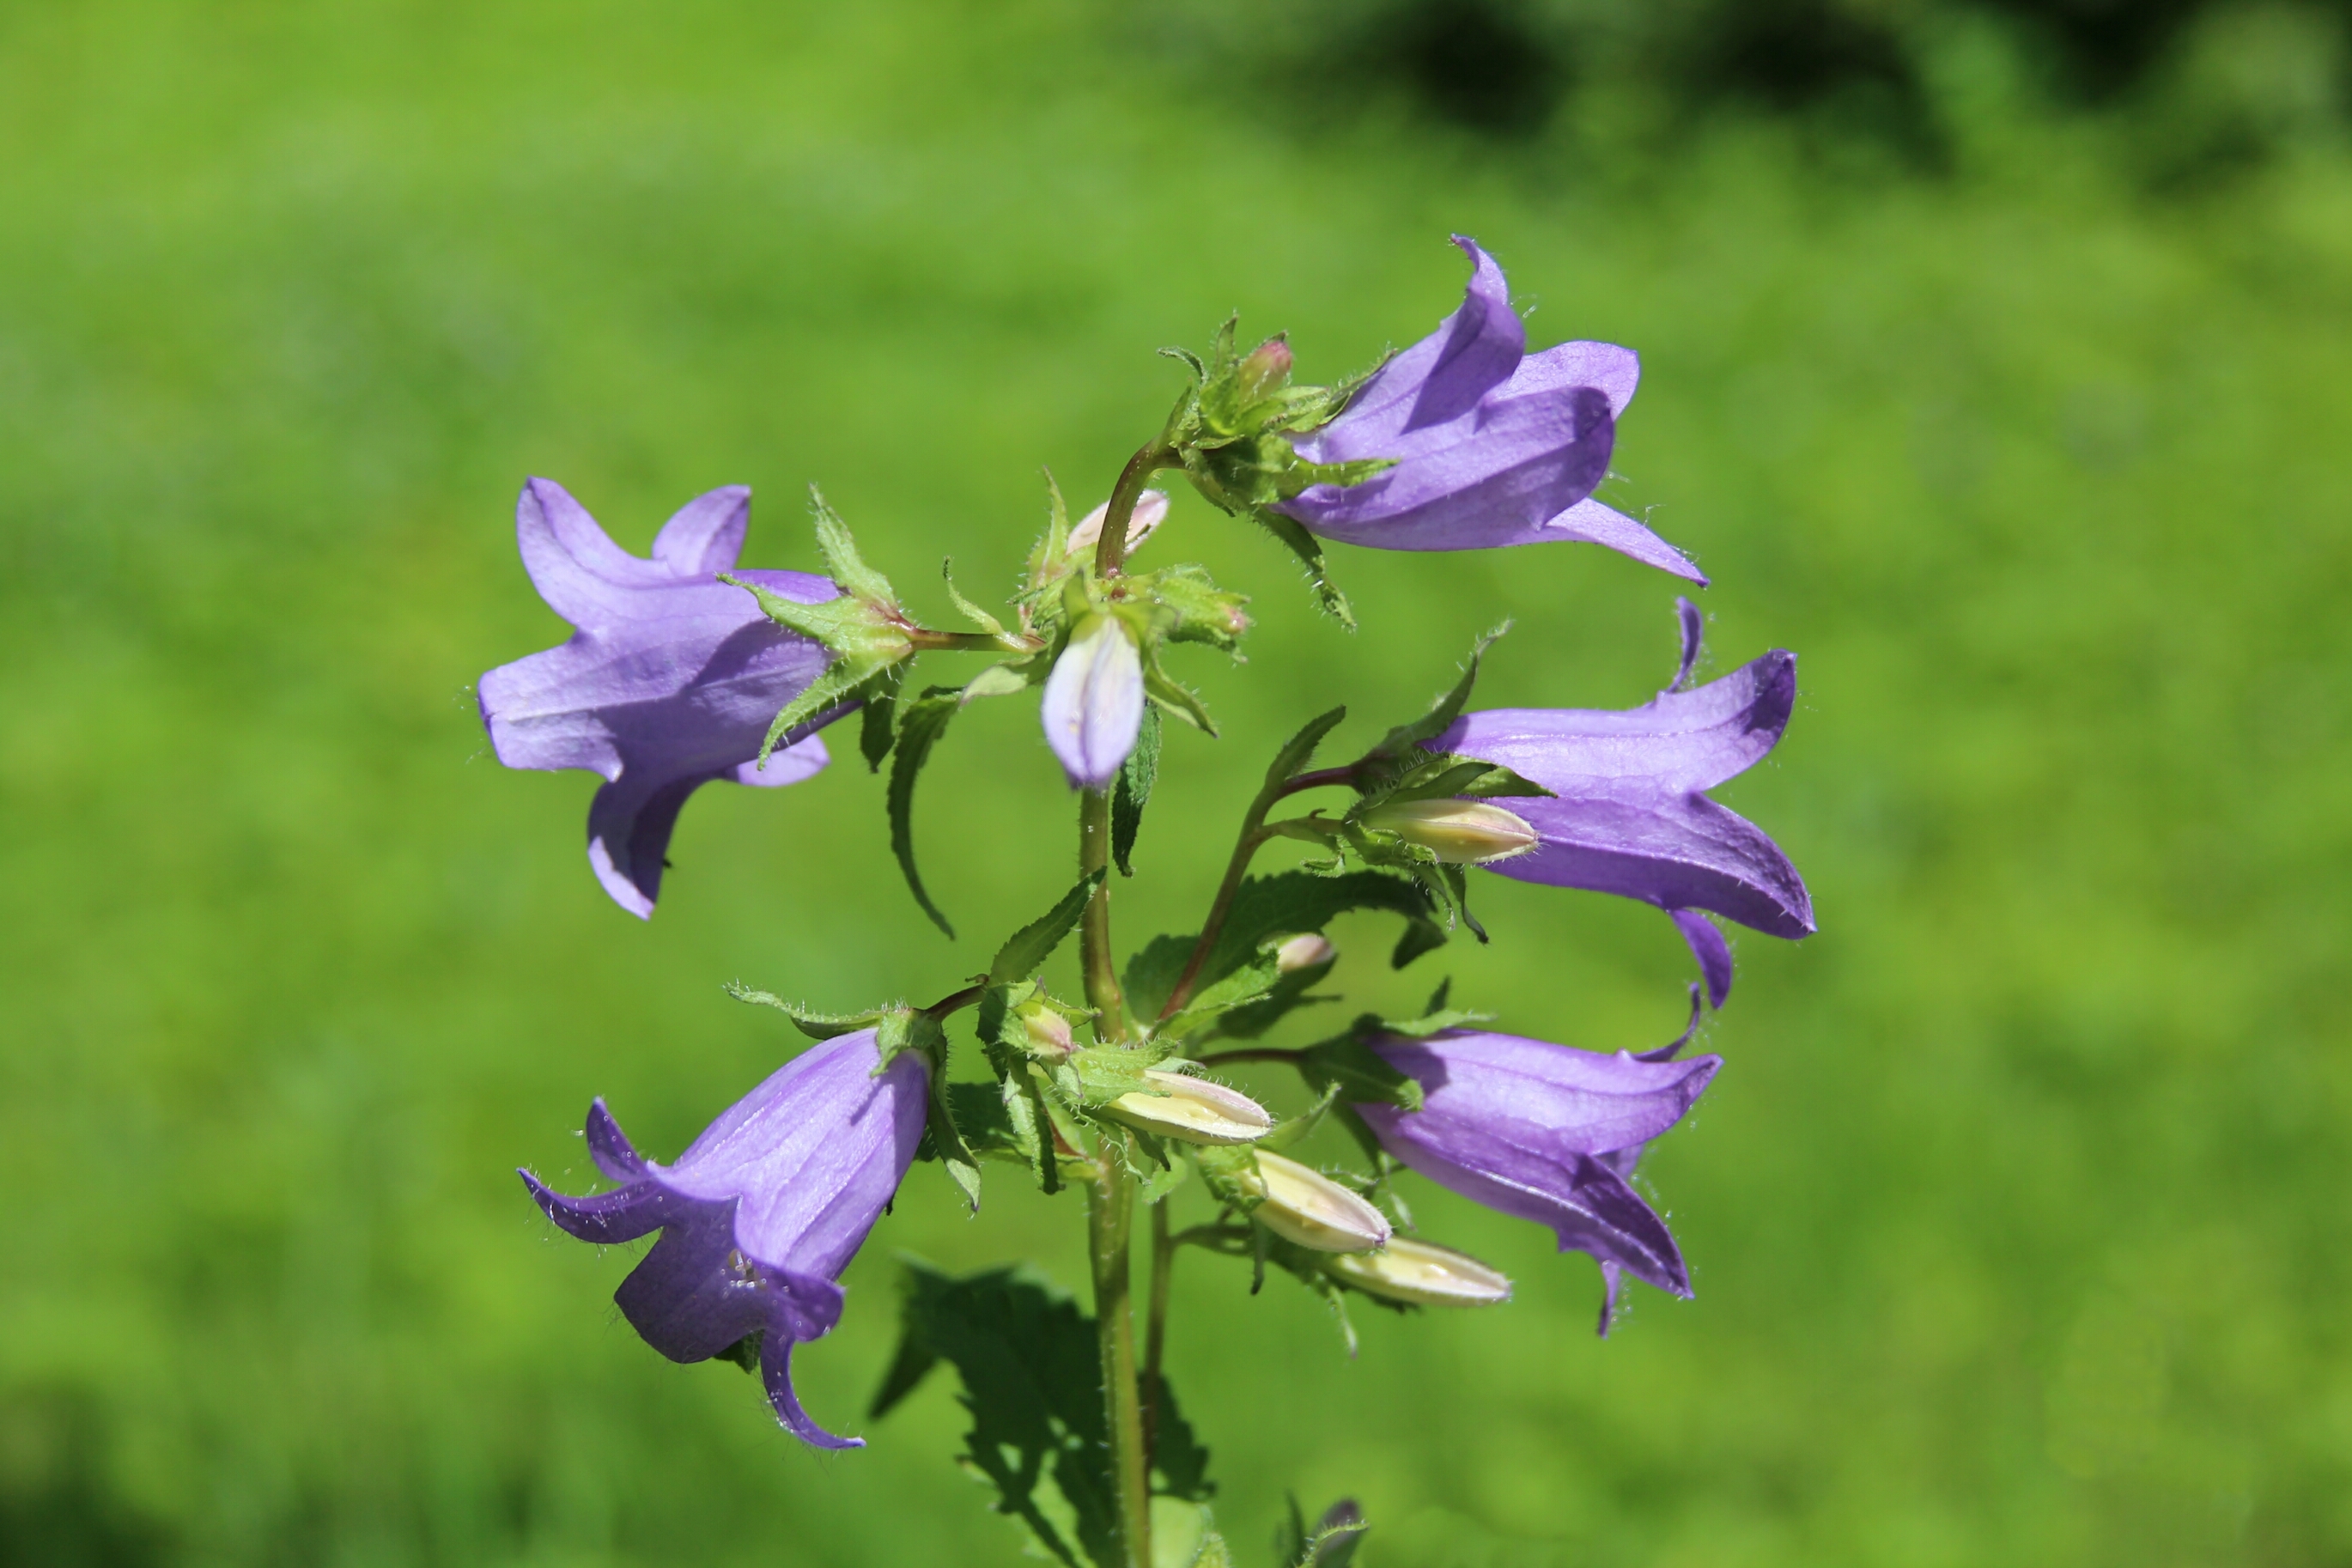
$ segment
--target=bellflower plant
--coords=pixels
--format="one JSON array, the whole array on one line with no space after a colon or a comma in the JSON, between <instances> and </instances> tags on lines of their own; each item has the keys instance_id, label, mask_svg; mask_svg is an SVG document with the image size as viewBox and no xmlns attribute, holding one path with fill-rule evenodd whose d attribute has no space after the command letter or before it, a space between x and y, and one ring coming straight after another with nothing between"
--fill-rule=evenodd
<instances>
[{"instance_id":1,"label":"bellflower plant","mask_svg":"<svg viewBox=\"0 0 2352 1568\"><path fill-rule=\"evenodd\" d=\"M1390 724L1347 761L1317 766L1347 710L1312 716L1264 767L1198 926L1122 945L1113 934L1111 885L1133 874L1170 722L1215 735L1206 703L1179 679L1188 644L1238 657L1249 601L1184 561L1139 567L1132 552L1183 531L1154 475L1179 472L1216 509L1262 526L1298 556L1320 609L1352 626L1321 542L1420 551L1584 539L1700 584L1690 560L1596 498L1639 371L1631 350L1574 342L1531 353L1496 260L1464 239L1474 274L1461 308L1433 335L1350 382L1302 385L1286 338L1243 348L1229 321L1202 354L1171 350L1191 373L1168 417L1076 525L1051 481L1044 527L1006 603L988 608L947 585L962 627L926 625L862 555L843 516L814 496L817 573L740 569L749 492L715 489L677 512L642 560L621 550L561 487L534 479L518 506L518 540L533 583L575 635L482 678L481 710L499 758L511 767L591 769L590 861L615 902L651 914L677 810L703 782L791 783L825 765L817 729L854 710L909 893L946 938L956 931L918 870L917 782L966 707L1036 691L1045 752L1030 740L999 766L1076 793L1076 877L1057 902L961 958L893 942L892 963L934 969L938 1000L830 1015L730 982L811 1041L666 1166L638 1153L595 1100L586 1146L612 1190L571 1196L524 1173L530 1194L558 1228L598 1244L659 1237L618 1285L621 1312L652 1349L676 1362L726 1361L760 1374L778 1422L813 1447L855 1447L803 1410L790 1378L793 1349L826 1335L845 1310L851 1259L898 1198L936 1198L924 1163L976 1214L985 1173L1082 1195L1091 1296L1085 1308L1031 1272L902 1268L901 1342L867 1413L878 1421L943 1363L960 1376L971 1425L963 1457L1044 1555L1072 1568L1233 1568L1210 1509L1209 1456L1177 1403L1166 1354L1172 1271L1187 1252L1289 1275L1324 1301L1354 1354L1353 1310L1502 1310L1513 1290L1503 1270L1419 1231L1406 1193L1418 1180L1544 1226L1600 1263L1605 1334L1625 1276L1687 1298L1692 1271L1634 1169L1713 1083L1722 1058L1678 1054L1730 983L1730 952L1711 915L1788 938L1814 928L1805 884L1774 841L1705 794L1773 751L1795 703L1794 658L1779 651L1697 686L1700 616L1679 599L1683 664L1669 689L1634 710L1469 708L1491 634L1433 706ZM1328 930L1349 910L1395 917L1399 969L1483 928L1468 906L1472 870L1639 899L1670 912L1702 963L1688 1029L1657 1051L1586 1051L1493 1029L1443 985L1418 1016L1363 1013L1337 1034L1283 1040L1347 960ZM1309 1525L1296 1511L1278 1540L1280 1568L1346 1562L1366 1519L1343 1499ZM919 682L913 667L968 658L977 665Z\"/></svg>"}]
</instances>

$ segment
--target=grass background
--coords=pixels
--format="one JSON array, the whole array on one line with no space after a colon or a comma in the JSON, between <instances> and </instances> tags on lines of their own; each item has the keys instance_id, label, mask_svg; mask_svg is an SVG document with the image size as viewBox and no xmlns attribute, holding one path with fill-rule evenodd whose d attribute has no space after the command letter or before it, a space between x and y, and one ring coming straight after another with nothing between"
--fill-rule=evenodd
<instances>
[{"instance_id":1,"label":"grass background","mask_svg":"<svg viewBox=\"0 0 2352 1568\"><path fill-rule=\"evenodd\" d=\"M963 1268L1023 1255L1076 1284L1079 1216L996 1175L977 1221L922 1167L852 1272L847 1321L799 1361L811 1408L872 1447L827 1458L782 1436L739 1372L661 1363L608 1305L626 1261L557 1237L509 1173L588 1179L573 1129L601 1092L644 1147L667 1154L795 1047L776 1021L719 994L736 976L838 1008L942 992L1067 884L1069 802L1023 702L976 710L944 744L917 808L929 878L967 937L951 947L916 916L888 862L877 783L851 763L784 793L709 788L685 813L659 916L640 926L602 898L580 852L589 776L506 773L487 755L469 691L478 672L561 637L513 559L509 501L527 473L561 479L632 549L703 488L755 486L751 565L813 565L799 495L819 479L917 606L943 615L940 556L970 591L1004 582L1042 518L1040 463L1090 505L1175 390L1158 344L1199 341L1234 306L1327 378L1423 332L1459 294L1458 229L1504 258L1538 342L1606 337L1645 356L1610 494L1702 561L1715 668L1800 649L1801 709L1774 759L1718 794L1778 836L1811 879L1823 930L1801 946L1742 940L1739 990L1706 1037L1727 1068L1646 1169L1695 1265L1696 1301L1642 1292L1615 1338L1594 1342L1595 1270L1533 1229L1427 1193L1423 1223L1519 1279L1507 1310L1369 1321L1352 1363L1310 1298L1205 1259L1181 1274L1171 1371L1218 1463L1223 1522L1253 1563L1287 1489L1364 1500L1370 1564L2334 1563L2352 1560L2352 1405L2344 1032L2352 493L2352 167L2307 89L2326 13L2215 9L2130 94L2068 100L2040 87L2032 34L1969 12L1921 20L1899 134L1833 92L1789 106L1590 78L1536 119L1449 111L1451 87L1352 43L1318 76L1313 12L1255 34L1222 11L1040 1L842 6L105 3L0 14L0 1560L33 1565L1012 1563L1018 1539L948 1459L961 1425L946 1377L879 1425L857 1419L890 1347L894 1251ZM1257 595L1249 666L1187 655L1225 735L1174 734L1120 927L1131 940L1193 920L1252 774L1283 733L1337 700L1366 735L1437 690L1476 630L1515 616L1481 695L1490 704L1631 705L1670 670L1672 582L1580 547L1423 558L1339 552L1364 631L1318 622L1279 552L1184 495L1160 540ZM1486 879L1494 941L1387 976L1379 926L1339 929L1358 995L1417 1001L1440 973L1517 1029L1602 1049L1652 1045L1677 1027L1687 958L1654 910Z\"/></svg>"}]
</instances>

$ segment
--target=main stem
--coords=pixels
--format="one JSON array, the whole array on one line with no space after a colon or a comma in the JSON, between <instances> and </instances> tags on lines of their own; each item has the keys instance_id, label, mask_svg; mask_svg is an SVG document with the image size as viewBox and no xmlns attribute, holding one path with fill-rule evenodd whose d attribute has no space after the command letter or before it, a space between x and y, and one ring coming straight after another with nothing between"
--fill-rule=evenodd
<instances>
[{"instance_id":1,"label":"main stem","mask_svg":"<svg viewBox=\"0 0 2352 1568\"><path fill-rule=\"evenodd\" d=\"M1149 1464L1139 1384L1131 1294L1130 1245L1136 1185L1129 1169L1129 1140L1124 1132L1102 1125L1096 1133L1096 1172L1088 1188L1088 1238L1108 1437L1124 1568L1148 1568L1150 1562ZM1081 961L1087 1000L1096 1013L1097 1038L1105 1044L1123 1043L1126 1034L1125 1010L1110 945L1108 889L1106 884L1091 900L1080 922ZM1087 790L1080 800L1080 862L1085 873L1103 872L1109 863L1110 828L1108 795Z\"/></svg>"}]
</instances>

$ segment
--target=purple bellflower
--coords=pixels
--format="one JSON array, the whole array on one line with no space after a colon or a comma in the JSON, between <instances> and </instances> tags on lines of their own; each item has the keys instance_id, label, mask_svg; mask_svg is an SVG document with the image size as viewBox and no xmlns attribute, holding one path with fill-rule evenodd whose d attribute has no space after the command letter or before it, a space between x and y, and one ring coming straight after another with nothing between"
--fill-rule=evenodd
<instances>
[{"instance_id":1,"label":"purple bellflower","mask_svg":"<svg viewBox=\"0 0 2352 1568\"><path fill-rule=\"evenodd\" d=\"M870 1028L825 1040L791 1062L723 1114L670 1167L645 1159L633 1149L600 1099L592 1107L584 1131L591 1154L604 1175L625 1184L602 1195L572 1197L551 1192L527 1171L519 1173L549 1218L575 1237L596 1243L625 1243L661 1228L662 1236L619 1288L614 1298L629 1322L656 1351L681 1363L709 1359L760 1332L760 1370L780 1423L810 1445L831 1449L863 1446L818 1427L800 1405L789 1378L792 1348L828 1333L840 1318L844 1293L836 1281L903 1179L923 1131L930 1070L921 1052L901 1051L880 1071L877 1031Z\"/></svg>"},{"instance_id":2,"label":"purple bellflower","mask_svg":"<svg viewBox=\"0 0 2352 1568\"><path fill-rule=\"evenodd\" d=\"M1072 637L1048 676L1040 712L1045 734L1073 788L1105 789L1110 784L1137 742L1146 700L1140 656L1131 634L1115 616L1098 616Z\"/></svg>"},{"instance_id":3,"label":"purple bellflower","mask_svg":"<svg viewBox=\"0 0 2352 1568\"><path fill-rule=\"evenodd\" d=\"M526 569L545 602L577 630L567 643L489 671L478 682L479 707L498 758L509 768L593 770L605 780L589 808L589 860L604 889L625 910L647 919L655 907L673 826L688 795L714 778L771 787L810 778L830 760L814 732L840 710L813 720L761 769L753 762L774 715L820 676L831 658L823 647L774 626L750 594L715 580L736 563L747 530L750 490L738 485L712 490L687 503L659 531L650 559L635 558L615 545L581 504L552 480L530 479L517 504L517 538ZM800 603L820 603L837 594L828 578L795 572L753 571L734 574Z\"/></svg>"},{"instance_id":4,"label":"purple bellflower","mask_svg":"<svg viewBox=\"0 0 2352 1568\"><path fill-rule=\"evenodd\" d=\"M1312 485L1278 508L1314 533L1349 543L1398 550L1454 550L1555 542L1592 542L1703 585L1707 580L1689 560L1638 521L1591 499L1608 471L1615 428L1634 392L1640 363L1633 351L1603 342L1576 342L1528 355L1524 325L1511 307L1504 272L1472 239L1454 237L1475 264L1463 304L1433 334L1387 362L1333 421L1296 442L1301 457L1322 464L1388 458L1395 466L1353 486Z\"/></svg>"},{"instance_id":5,"label":"purple bellflower","mask_svg":"<svg viewBox=\"0 0 2352 1568\"><path fill-rule=\"evenodd\" d=\"M1705 796L1704 790L1740 773L1771 751L1785 730L1796 696L1795 655L1776 650L1704 687L1688 688L1700 644L1700 614L1685 600L1678 600L1684 658L1675 683L1648 704L1629 710L1494 710L1465 713L1429 746L1507 766L1555 793L1554 798L1513 798L1510 807L1537 830L1536 848L1486 868L1525 881L1610 892L1652 903L1668 910L1699 963L1713 1004L1721 1005L1733 981L1731 952L1720 931L1699 911L1707 910L1776 937L1800 939L1815 930L1809 893L1794 866L1764 831Z\"/></svg>"},{"instance_id":6,"label":"purple bellflower","mask_svg":"<svg viewBox=\"0 0 2352 1568\"><path fill-rule=\"evenodd\" d=\"M1715 1055L1678 1061L1602 1054L1499 1033L1450 1029L1428 1039L1378 1036L1368 1043L1377 1055L1421 1085L1424 1105L1415 1112L1380 1101L1354 1107L1391 1155L1443 1187L1503 1213L1551 1226L1562 1250L1584 1250L1600 1263L1608 1289L1600 1329L1606 1333L1622 1272L1681 1297L1692 1294L1687 1270L1670 1230L1627 1181L1645 1144L1682 1119L1721 1066Z\"/></svg>"}]
</instances>

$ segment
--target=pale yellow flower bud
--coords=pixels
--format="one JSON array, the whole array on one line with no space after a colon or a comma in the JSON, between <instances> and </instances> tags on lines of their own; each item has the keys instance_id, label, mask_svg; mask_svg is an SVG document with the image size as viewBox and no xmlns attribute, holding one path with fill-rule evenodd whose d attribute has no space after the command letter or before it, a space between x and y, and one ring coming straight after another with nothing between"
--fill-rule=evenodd
<instances>
[{"instance_id":1,"label":"pale yellow flower bud","mask_svg":"<svg viewBox=\"0 0 2352 1568\"><path fill-rule=\"evenodd\" d=\"M1106 1113L1129 1125L1157 1135L1192 1143L1229 1145L1251 1142L1271 1131L1275 1122L1270 1113L1250 1097L1210 1079L1151 1068L1143 1075L1150 1089L1121 1095L1106 1108Z\"/></svg>"},{"instance_id":2,"label":"pale yellow flower bud","mask_svg":"<svg viewBox=\"0 0 2352 1568\"><path fill-rule=\"evenodd\" d=\"M1376 1248L1390 1241L1392 1228L1378 1208L1355 1193L1305 1165L1263 1150L1255 1154L1256 1171L1241 1173L1236 1180L1244 1190L1264 1199L1252 1215L1276 1235L1301 1247L1322 1252L1352 1253Z\"/></svg>"},{"instance_id":3,"label":"pale yellow flower bud","mask_svg":"<svg viewBox=\"0 0 2352 1568\"><path fill-rule=\"evenodd\" d=\"M1365 826L1394 832L1410 843L1431 849L1445 863L1485 863L1513 857L1536 847L1540 840L1535 829L1518 815L1486 801L1443 799L1388 804L1372 808L1361 818Z\"/></svg>"},{"instance_id":4,"label":"pale yellow flower bud","mask_svg":"<svg viewBox=\"0 0 2352 1568\"><path fill-rule=\"evenodd\" d=\"M1326 1261L1328 1271L1352 1286L1389 1300L1422 1305L1468 1306L1496 1304L1510 1299L1512 1282L1499 1272L1465 1254L1420 1240L1398 1237L1378 1250L1339 1255Z\"/></svg>"},{"instance_id":5,"label":"pale yellow flower bud","mask_svg":"<svg viewBox=\"0 0 2352 1568\"><path fill-rule=\"evenodd\" d=\"M1337 956L1336 948L1320 933L1306 933L1289 938L1279 944L1275 954L1278 973L1287 974L1330 962Z\"/></svg>"}]
</instances>

